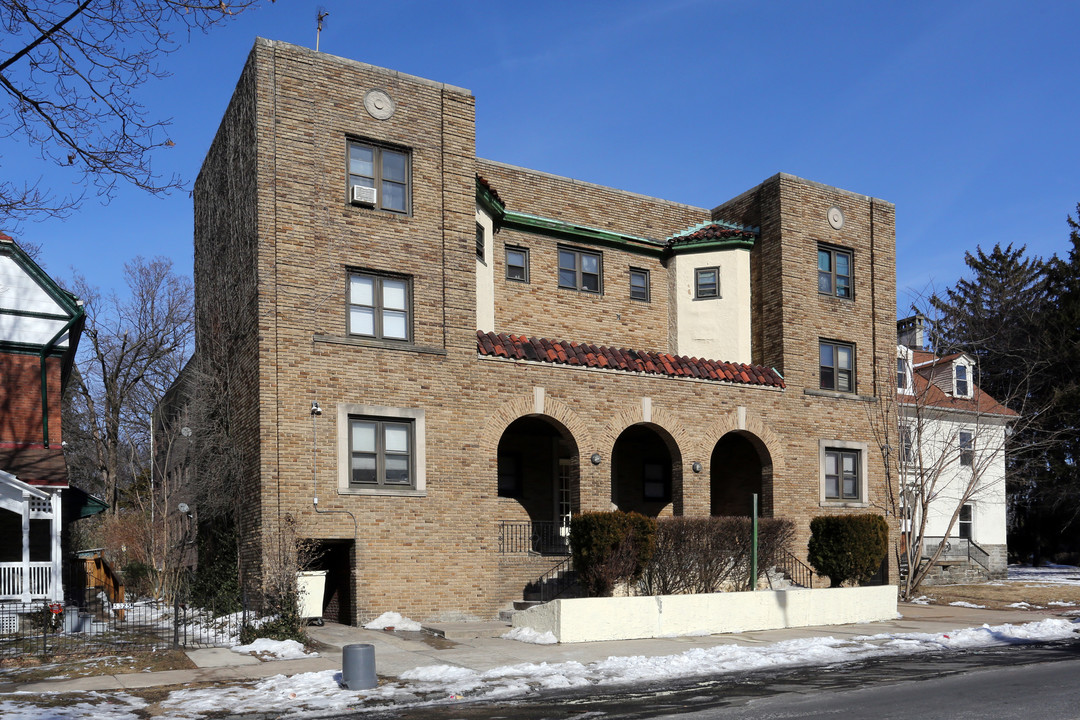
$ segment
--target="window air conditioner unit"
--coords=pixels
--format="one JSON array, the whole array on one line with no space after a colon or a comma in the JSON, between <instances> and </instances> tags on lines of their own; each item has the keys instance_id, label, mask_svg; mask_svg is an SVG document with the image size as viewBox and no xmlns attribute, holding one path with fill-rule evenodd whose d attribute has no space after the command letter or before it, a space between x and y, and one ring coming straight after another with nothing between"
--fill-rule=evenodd
<instances>
[{"instance_id":1,"label":"window air conditioner unit","mask_svg":"<svg viewBox=\"0 0 1080 720\"><path fill-rule=\"evenodd\" d=\"M376 188L357 185L351 186L351 200L353 203L371 206L376 205Z\"/></svg>"}]
</instances>

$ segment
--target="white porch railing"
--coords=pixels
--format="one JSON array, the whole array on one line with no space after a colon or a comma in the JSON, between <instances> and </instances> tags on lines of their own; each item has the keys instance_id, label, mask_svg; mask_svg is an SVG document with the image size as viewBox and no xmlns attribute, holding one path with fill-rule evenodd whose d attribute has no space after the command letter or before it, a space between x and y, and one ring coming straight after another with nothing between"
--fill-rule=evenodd
<instances>
[{"instance_id":1,"label":"white porch railing","mask_svg":"<svg viewBox=\"0 0 1080 720\"><path fill-rule=\"evenodd\" d=\"M30 562L28 578L24 572L24 565L20 562L2 562L0 566L0 600L19 600L23 599L24 588L29 590L30 600L50 598L53 578L52 574L53 562Z\"/></svg>"}]
</instances>

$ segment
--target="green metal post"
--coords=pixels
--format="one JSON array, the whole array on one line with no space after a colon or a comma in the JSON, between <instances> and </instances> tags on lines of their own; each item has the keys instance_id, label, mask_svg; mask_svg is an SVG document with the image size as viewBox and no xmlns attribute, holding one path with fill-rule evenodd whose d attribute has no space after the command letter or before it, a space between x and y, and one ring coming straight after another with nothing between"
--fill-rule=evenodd
<instances>
[{"instance_id":1,"label":"green metal post","mask_svg":"<svg viewBox=\"0 0 1080 720\"><path fill-rule=\"evenodd\" d=\"M758 494L753 494L752 511L752 537L751 560L751 571L750 586L751 591L756 590L758 573Z\"/></svg>"}]
</instances>

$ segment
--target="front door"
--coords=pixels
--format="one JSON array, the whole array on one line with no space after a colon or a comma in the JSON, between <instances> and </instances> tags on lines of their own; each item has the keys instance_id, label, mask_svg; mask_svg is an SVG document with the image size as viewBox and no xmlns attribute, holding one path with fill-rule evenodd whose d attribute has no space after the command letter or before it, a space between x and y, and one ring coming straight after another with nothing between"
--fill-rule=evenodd
<instances>
[{"instance_id":1,"label":"front door","mask_svg":"<svg viewBox=\"0 0 1080 720\"><path fill-rule=\"evenodd\" d=\"M559 458L557 484L555 495L556 507L556 518L558 525L558 531L565 544L569 545L569 531L572 514L571 495L571 487L573 472L573 461L569 458Z\"/></svg>"}]
</instances>

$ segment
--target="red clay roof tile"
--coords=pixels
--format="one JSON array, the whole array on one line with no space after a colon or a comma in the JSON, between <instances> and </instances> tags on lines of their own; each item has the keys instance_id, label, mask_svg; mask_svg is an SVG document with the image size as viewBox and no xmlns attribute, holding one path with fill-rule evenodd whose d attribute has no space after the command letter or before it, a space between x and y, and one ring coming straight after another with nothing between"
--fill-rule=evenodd
<instances>
[{"instance_id":1,"label":"red clay roof tile","mask_svg":"<svg viewBox=\"0 0 1080 720\"><path fill-rule=\"evenodd\" d=\"M705 379L781 388L785 387L783 379L771 368L695 358L679 357L670 354L547 339L477 331L477 350L480 355L549 363L614 369L621 371Z\"/></svg>"}]
</instances>

